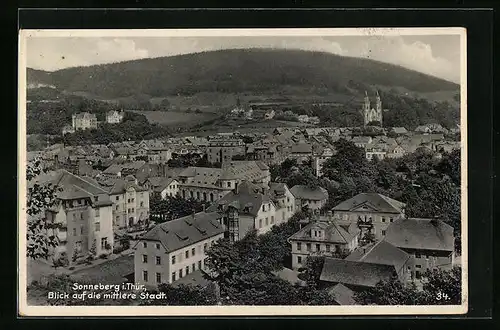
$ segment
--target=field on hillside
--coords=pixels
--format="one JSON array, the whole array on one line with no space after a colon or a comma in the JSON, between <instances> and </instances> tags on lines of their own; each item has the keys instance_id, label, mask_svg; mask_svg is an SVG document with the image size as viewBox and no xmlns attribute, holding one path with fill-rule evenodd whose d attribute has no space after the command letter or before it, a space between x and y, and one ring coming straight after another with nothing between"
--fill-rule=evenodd
<instances>
[{"instance_id":1,"label":"field on hillside","mask_svg":"<svg viewBox=\"0 0 500 330\"><path fill-rule=\"evenodd\" d=\"M190 124L195 124L204 122L213 119L217 117L217 115L210 113L195 113L193 112L189 113L183 112L165 111L167 112L159 111L131 111L133 112L144 115L150 123L156 123L169 126L189 123Z\"/></svg>"}]
</instances>

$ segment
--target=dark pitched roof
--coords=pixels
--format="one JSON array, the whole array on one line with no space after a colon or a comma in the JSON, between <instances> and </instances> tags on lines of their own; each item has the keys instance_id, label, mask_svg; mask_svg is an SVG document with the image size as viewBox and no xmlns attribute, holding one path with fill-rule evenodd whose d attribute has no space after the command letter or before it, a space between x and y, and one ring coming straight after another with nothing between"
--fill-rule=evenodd
<instances>
[{"instance_id":1,"label":"dark pitched roof","mask_svg":"<svg viewBox=\"0 0 500 330\"><path fill-rule=\"evenodd\" d=\"M167 252L175 251L198 242L223 233L224 231L223 227L218 221L219 215L215 212L205 213L207 212L200 212L193 215L187 216L157 225L145 234L140 240L144 240L159 241L163 245Z\"/></svg>"},{"instance_id":2,"label":"dark pitched roof","mask_svg":"<svg viewBox=\"0 0 500 330\"><path fill-rule=\"evenodd\" d=\"M351 261L359 261L369 263L388 265L393 265L398 272L410 258L410 255L386 241L383 240L367 246L359 247L355 250L348 256L344 259Z\"/></svg>"},{"instance_id":3,"label":"dark pitched roof","mask_svg":"<svg viewBox=\"0 0 500 330\"><path fill-rule=\"evenodd\" d=\"M217 201L217 205L221 205L225 207L231 206L237 209L241 213L245 214L249 214L255 217L258 213L263 203L267 203L271 202L270 196L259 193L259 187L247 181L243 181L243 182L239 184L237 191L232 191L223 196L224 197ZM215 208L211 208L211 210Z\"/></svg>"},{"instance_id":4,"label":"dark pitched roof","mask_svg":"<svg viewBox=\"0 0 500 330\"><path fill-rule=\"evenodd\" d=\"M398 248L423 249L431 250L452 251L454 250L454 237L453 228L449 225L440 220L432 219L420 219L412 218L406 219L402 218L395 221L387 228L385 240Z\"/></svg>"},{"instance_id":5,"label":"dark pitched roof","mask_svg":"<svg viewBox=\"0 0 500 330\"><path fill-rule=\"evenodd\" d=\"M291 193L293 194L295 198L311 200L323 200L328 198L328 193L325 188L319 187L312 189L305 185L296 185L290 189Z\"/></svg>"},{"instance_id":6,"label":"dark pitched roof","mask_svg":"<svg viewBox=\"0 0 500 330\"><path fill-rule=\"evenodd\" d=\"M377 283L383 280L389 280L395 276L396 272L394 266L354 261L325 257L324 265L320 277L321 281L337 283L341 283L345 285L352 285L368 287L375 287Z\"/></svg>"},{"instance_id":7,"label":"dark pitched roof","mask_svg":"<svg viewBox=\"0 0 500 330\"><path fill-rule=\"evenodd\" d=\"M356 301L354 299L354 291L353 291L342 284L338 283L329 290L329 293L333 296L335 301L340 305L356 305Z\"/></svg>"},{"instance_id":8,"label":"dark pitched roof","mask_svg":"<svg viewBox=\"0 0 500 330\"><path fill-rule=\"evenodd\" d=\"M376 193L361 193L339 204L332 209L335 211L353 211L362 208L370 209L375 211L387 213L402 213L405 205L404 203L398 201L383 195Z\"/></svg>"},{"instance_id":9,"label":"dark pitched roof","mask_svg":"<svg viewBox=\"0 0 500 330\"><path fill-rule=\"evenodd\" d=\"M318 241L336 244L346 244L352 241L357 234L359 234L359 230L357 227L353 226L345 228L341 226L334 222L315 221L310 223L306 226L298 231L289 238L291 240L308 240L316 242ZM311 235L311 231L318 230L323 230L325 234L323 238L315 237Z\"/></svg>"},{"instance_id":10,"label":"dark pitched roof","mask_svg":"<svg viewBox=\"0 0 500 330\"><path fill-rule=\"evenodd\" d=\"M293 145L292 144L291 151L293 153L312 153L313 149L312 150L312 145L307 143L298 143Z\"/></svg>"}]
</instances>

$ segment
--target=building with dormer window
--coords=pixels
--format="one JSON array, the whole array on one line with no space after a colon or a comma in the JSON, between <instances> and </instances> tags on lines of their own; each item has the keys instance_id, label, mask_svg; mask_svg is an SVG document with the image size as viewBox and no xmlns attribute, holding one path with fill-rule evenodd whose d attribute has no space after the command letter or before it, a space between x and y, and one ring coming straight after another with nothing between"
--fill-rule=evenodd
<instances>
[{"instance_id":1,"label":"building with dormer window","mask_svg":"<svg viewBox=\"0 0 500 330\"><path fill-rule=\"evenodd\" d=\"M308 256L315 255L319 255L332 256L354 250L358 245L361 232L357 226L353 224L341 224L335 221L332 214L328 214L317 219L312 219L309 223L288 239L288 241L291 245L292 259L292 268L297 269L304 267Z\"/></svg>"}]
</instances>

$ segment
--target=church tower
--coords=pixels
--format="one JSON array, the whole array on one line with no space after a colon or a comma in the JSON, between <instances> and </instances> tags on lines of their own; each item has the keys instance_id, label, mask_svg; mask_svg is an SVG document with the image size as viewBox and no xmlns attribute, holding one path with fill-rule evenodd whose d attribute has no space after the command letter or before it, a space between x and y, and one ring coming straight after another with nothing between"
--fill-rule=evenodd
<instances>
[{"instance_id":1,"label":"church tower","mask_svg":"<svg viewBox=\"0 0 500 330\"><path fill-rule=\"evenodd\" d=\"M370 100L366 91L365 92L364 103L363 108L363 112L364 126L365 126L369 123L371 107L370 106Z\"/></svg>"},{"instance_id":2,"label":"church tower","mask_svg":"<svg viewBox=\"0 0 500 330\"><path fill-rule=\"evenodd\" d=\"M382 126L383 112L381 99L377 90L376 95L376 105L377 121L379 121L381 128Z\"/></svg>"}]
</instances>

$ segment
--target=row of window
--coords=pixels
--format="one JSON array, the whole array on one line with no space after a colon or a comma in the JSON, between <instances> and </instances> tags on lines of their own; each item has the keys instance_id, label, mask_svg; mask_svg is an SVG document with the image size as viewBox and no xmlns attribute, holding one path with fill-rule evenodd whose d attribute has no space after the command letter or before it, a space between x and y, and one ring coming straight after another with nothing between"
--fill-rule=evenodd
<instances>
[{"instance_id":1,"label":"row of window","mask_svg":"<svg viewBox=\"0 0 500 330\"><path fill-rule=\"evenodd\" d=\"M193 247L193 248L186 250L184 256L185 254L185 259L187 259L196 255L196 248ZM177 260L176 256L174 254L171 258L171 263L172 265L176 264ZM208 247L208 243L204 243L203 248L203 250L204 254L206 252ZM144 254L143 255L143 263L147 263L148 261L148 256ZM156 265L160 265L161 263L161 258L157 256L156 259ZM160 243L155 243L156 249L159 250L160 248ZM147 249L147 242L143 242L143 247ZM212 242L209 243L212 244Z\"/></svg>"},{"instance_id":2,"label":"row of window","mask_svg":"<svg viewBox=\"0 0 500 330\"><path fill-rule=\"evenodd\" d=\"M119 201L120 197L118 194L115 198L116 201ZM142 191L140 194L141 199L143 196L144 198L144 194ZM134 201L134 198L132 198L130 199L129 197L128 202Z\"/></svg>"},{"instance_id":3,"label":"row of window","mask_svg":"<svg viewBox=\"0 0 500 330\"><path fill-rule=\"evenodd\" d=\"M171 273L172 281L173 282L187 275L191 272L197 271L195 270L198 269L200 270L205 268L205 263L202 260L198 261L197 266L195 262L190 266L186 266L185 269L179 269L178 272L173 272ZM143 281L148 283L149 279L149 275L147 270L143 270ZM162 278L161 273L157 272L156 273L156 283L158 284L162 283ZM177 277L178 274L178 279Z\"/></svg>"},{"instance_id":4,"label":"row of window","mask_svg":"<svg viewBox=\"0 0 500 330\"><path fill-rule=\"evenodd\" d=\"M263 226L263 219L259 219L259 223L258 228L262 228ZM267 217L265 217L265 226L268 226L269 224L269 218ZM275 220L274 216L271 216L270 224L274 224Z\"/></svg>"},{"instance_id":5,"label":"row of window","mask_svg":"<svg viewBox=\"0 0 500 330\"><path fill-rule=\"evenodd\" d=\"M313 251L312 250L312 244L310 243L306 243L306 250L309 252ZM302 251L302 244L301 242L297 242L297 251ZM331 246L330 244L326 244L325 246L326 248L326 252L331 252ZM321 244L315 244L316 251L321 251ZM335 246L335 250L338 251L340 250L340 246L338 245L333 245Z\"/></svg>"}]
</instances>

